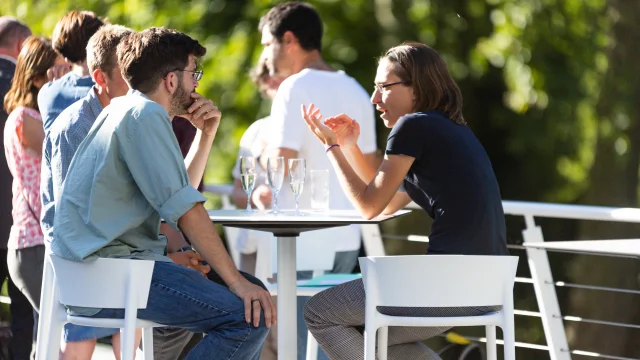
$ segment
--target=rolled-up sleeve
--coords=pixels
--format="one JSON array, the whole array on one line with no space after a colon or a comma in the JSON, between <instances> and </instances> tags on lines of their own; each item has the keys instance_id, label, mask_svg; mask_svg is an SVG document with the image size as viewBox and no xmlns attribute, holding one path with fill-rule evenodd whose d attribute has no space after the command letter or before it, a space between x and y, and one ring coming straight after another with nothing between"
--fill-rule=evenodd
<instances>
[{"instance_id":1,"label":"rolled-up sleeve","mask_svg":"<svg viewBox=\"0 0 640 360\"><path fill-rule=\"evenodd\" d=\"M126 121L125 130L120 139L120 155L127 165L128 169L141 192L149 203L171 227L178 231L178 220L197 203L206 201L205 197L189 184L188 175L180 149L172 129L170 119L166 111L157 104L147 103L144 107L132 113Z\"/></svg>"}]
</instances>

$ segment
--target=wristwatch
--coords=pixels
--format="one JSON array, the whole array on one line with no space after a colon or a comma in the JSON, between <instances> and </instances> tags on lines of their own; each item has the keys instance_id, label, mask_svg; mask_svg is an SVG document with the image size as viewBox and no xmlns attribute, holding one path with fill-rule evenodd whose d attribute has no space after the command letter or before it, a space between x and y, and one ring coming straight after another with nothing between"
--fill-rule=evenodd
<instances>
[{"instance_id":1,"label":"wristwatch","mask_svg":"<svg viewBox=\"0 0 640 360\"><path fill-rule=\"evenodd\" d=\"M193 248L192 247L187 245L188 246L184 246L175 252L180 252L193 251L195 252Z\"/></svg>"}]
</instances>

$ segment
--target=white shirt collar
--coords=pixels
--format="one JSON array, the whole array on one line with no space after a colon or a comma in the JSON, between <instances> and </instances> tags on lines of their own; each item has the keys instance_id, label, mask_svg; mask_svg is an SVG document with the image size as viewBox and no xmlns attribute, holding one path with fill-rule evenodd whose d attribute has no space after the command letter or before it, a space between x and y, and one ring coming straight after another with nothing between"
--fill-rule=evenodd
<instances>
[{"instance_id":1,"label":"white shirt collar","mask_svg":"<svg viewBox=\"0 0 640 360\"><path fill-rule=\"evenodd\" d=\"M0 54L0 59L4 59L9 61L13 63L14 64L18 63L16 62L18 61L14 58L10 56L6 55Z\"/></svg>"}]
</instances>

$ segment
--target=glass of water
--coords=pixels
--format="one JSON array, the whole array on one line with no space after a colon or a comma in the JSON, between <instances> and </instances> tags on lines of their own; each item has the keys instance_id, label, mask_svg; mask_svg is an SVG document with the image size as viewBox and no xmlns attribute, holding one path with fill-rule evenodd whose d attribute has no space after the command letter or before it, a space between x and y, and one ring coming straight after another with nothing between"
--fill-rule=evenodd
<instances>
[{"instance_id":1,"label":"glass of water","mask_svg":"<svg viewBox=\"0 0 640 360\"><path fill-rule=\"evenodd\" d=\"M270 188L273 194L273 214L279 214L277 202L277 197L282 185L284 179L285 165L284 161L284 157L269 157L267 160L267 180Z\"/></svg>"},{"instance_id":2,"label":"glass of water","mask_svg":"<svg viewBox=\"0 0 640 360\"><path fill-rule=\"evenodd\" d=\"M255 158L251 156L242 156L240 159L241 182L243 189L247 196L247 206L246 211L251 213L251 194L254 189L256 180Z\"/></svg>"},{"instance_id":3,"label":"glass of water","mask_svg":"<svg viewBox=\"0 0 640 360\"><path fill-rule=\"evenodd\" d=\"M303 190L306 174L306 163L305 159L295 158L289 160L288 164L289 166L289 175L290 185L295 198L296 203L295 216L300 216L302 215L299 210L299 198Z\"/></svg>"},{"instance_id":4,"label":"glass of water","mask_svg":"<svg viewBox=\"0 0 640 360\"><path fill-rule=\"evenodd\" d=\"M316 211L327 211L329 208L329 170L310 170L311 190L311 208Z\"/></svg>"}]
</instances>

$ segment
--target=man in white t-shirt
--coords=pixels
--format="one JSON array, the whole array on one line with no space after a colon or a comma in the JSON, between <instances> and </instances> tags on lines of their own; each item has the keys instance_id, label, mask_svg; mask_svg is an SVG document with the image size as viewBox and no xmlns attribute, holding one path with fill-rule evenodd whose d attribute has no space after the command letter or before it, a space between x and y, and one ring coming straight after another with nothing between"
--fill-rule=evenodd
<instances>
[{"instance_id":1,"label":"man in white t-shirt","mask_svg":"<svg viewBox=\"0 0 640 360\"><path fill-rule=\"evenodd\" d=\"M240 158L247 156L258 158L265 149L267 145L266 135L270 125L270 116L256 120L248 127L241 138L239 146L239 151L236 163L232 171L232 175L234 179L234 187L232 195L232 200L236 206L241 209L245 208L247 204L247 196L242 187L241 181ZM242 229L238 229L235 241L235 247L240 256L239 269L250 274L255 275L257 244L258 238L271 237L270 233ZM276 94L282 78L270 76L265 60L261 58L256 68L251 75L263 98L273 100ZM272 193L266 182L266 174L262 167L258 165L256 169L257 178L251 201L252 205L261 210L265 210L271 205ZM229 242L235 239L228 239Z\"/></svg>"},{"instance_id":2,"label":"man in white t-shirt","mask_svg":"<svg viewBox=\"0 0 640 360\"><path fill-rule=\"evenodd\" d=\"M267 138L267 149L261 154L261 162L265 167L267 158L273 156L283 156L286 164L290 158L306 158L307 175L310 170L326 169L330 172L329 197L329 209L354 209L341 188L323 147L309 131L301 115L301 105L314 103L327 117L347 112L361 124L361 133L357 143L372 167L377 168L376 143L374 110L369 100L369 95L357 81L341 71L336 71L324 62L320 53L323 28L319 15L311 5L299 2L285 2L277 5L261 18L259 28L262 33L263 56L273 75L284 78L273 101ZM350 273L356 265L360 246L360 226L350 226L302 233L300 239L321 239L329 246L335 247L336 257L333 272ZM283 209L294 209L295 201L285 173L285 181L278 197L278 208ZM303 321L298 323L298 358L304 358L306 328ZM307 184L300 198L300 209L310 209L310 178L306 179Z\"/></svg>"}]
</instances>

